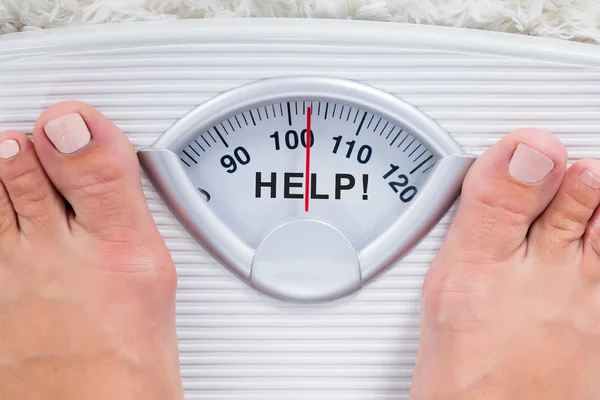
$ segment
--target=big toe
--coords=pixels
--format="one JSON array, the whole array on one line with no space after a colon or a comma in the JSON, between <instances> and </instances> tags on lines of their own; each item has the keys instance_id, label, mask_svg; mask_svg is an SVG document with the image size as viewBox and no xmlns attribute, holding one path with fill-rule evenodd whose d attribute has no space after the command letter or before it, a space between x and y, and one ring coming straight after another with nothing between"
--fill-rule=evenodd
<instances>
[{"instance_id":1,"label":"big toe","mask_svg":"<svg viewBox=\"0 0 600 400\"><path fill-rule=\"evenodd\" d=\"M64 102L48 108L39 118L34 128L34 144L41 163L53 184L68 202L74 211L71 221L72 229L82 228L92 233L111 239L124 232L135 232L137 236L147 228L152 221L142 190L139 165L132 145L123 133L98 111L85 103L75 102Z\"/></svg>"},{"instance_id":2,"label":"big toe","mask_svg":"<svg viewBox=\"0 0 600 400\"><path fill-rule=\"evenodd\" d=\"M453 255L468 260L481 261L482 257L491 261L499 261L504 260L526 249L525 243L530 226L549 204L556 193L564 174L567 158L565 147L557 138L548 132L536 129L523 129L510 133L488 150L474 163L465 180L459 207L445 244L451 249L461 249Z\"/></svg>"}]
</instances>

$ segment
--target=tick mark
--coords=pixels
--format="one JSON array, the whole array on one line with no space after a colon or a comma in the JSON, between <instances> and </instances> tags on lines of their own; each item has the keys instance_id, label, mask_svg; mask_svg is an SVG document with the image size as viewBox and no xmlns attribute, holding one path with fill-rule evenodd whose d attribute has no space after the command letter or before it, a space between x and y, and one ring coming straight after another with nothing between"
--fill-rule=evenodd
<instances>
[{"instance_id":1,"label":"tick mark","mask_svg":"<svg viewBox=\"0 0 600 400\"><path fill-rule=\"evenodd\" d=\"M337 104L334 104L334 107L332 113L332 118L335 118L335 115Z\"/></svg>"},{"instance_id":2,"label":"tick mark","mask_svg":"<svg viewBox=\"0 0 600 400\"><path fill-rule=\"evenodd\" d=\"M273 113L274 119L276 117L276 113L275 108L273 103L272 106Z\"/></svg>"},{"instance_id":3,"label":"tick mark","mask_svg":"<svg viewBox=\"0 0 600 400\"><path fill-rule=\"evenodd\" d=\"M194 141L200 148L204 153L205 151L205 150L200 144L197 140L194 140Z\"/></svg>"},{"instance_id":4,"label":"tick mark","mask_svg":"<svg viewBox=\"0 0 600 400\"><path fill-rule=\"evenodd\" d=\"M200 156L200 155L191 145L191 144L187 146L198 156Z\"/></svg>"},{"instance_id":5,"label":"tick mark","mask_svg":"<svg viewBox=\"0 0 600 400\"><path fill-rule=\"evenodd\" d=\"M346 121L348 121L350 116L351 110L352 112L352 107L349 107L348 113L346 119Z\"/></svg>"},{"instance_id":6,"label":"tick mark","mask_svg":"<svg viewBox=\"0 0 600 400\"><path fill-rule=\"evenodd\" d=\"M397 127L393 125L392 126L392 127L390 131L386 137L387 138L391 135L392 131ZM402 132L402 129L401 130Z\"/></svg>"},{"instance_id":7,"label":"tick mark","mask_svg":"<svg viewBox=\"0 0 600 400\"><path fill-rule=\"evenodd\" d=\"M220 125L221 125L223 129L226 134L226 135L230 135L229 134L225 127L221 122Z\"/></svg>"},{"instance_id":8,"label":"tick mark","mask_svg":"<svg viewBox=\"0 0 600 400\"><path fill-rule=\"evenodd\" d=\"M367 130L369 128L374 118L374 116L373 114L367 126Z\"/></svg>"},{"instance_id":9,"label":"tick mark","mask_svg":"<svg viewBox=\"0 0 600 400\"><path fill-rule=\"evenodd\" d=\"M306 108L305 101L303 101L302 108L302 114L305 115L306 115Z\"/></svg>"},{"instance_id":10,"label":"tick mark","mask_svg":"<svg viewBox=\"0 0 600 400\"><path fill-rule=\"evenodd\" d=\"M321 102L319 102L318 107L318 111L317 115L320 115L321 106Z\"/></svg>"},{"instance_id":11,"label":"tick mark","mask_svg":"<svg viewBox=\"0 0 600 400\"><path fill-rule=\"evenodd\" d=\"M400 148L400 147L406 140L410 135L407 133L406 137L403 139L397 147Z\"/></svg>"},{"instance_id":12,"label":"tick mark","mask_svg":"<svg viewBox=\"0 0 600 400\"><path fill-rule=\"evenodd\" d=\"M327 102L326 104L325 115L324 119L326 120L327 119L328 107L329 103Z\"/></svg>"},{"instance_id":13,"label":"tick mark","mask_svg":"<svg viewBox=\"0 0 600 400\"><path fill-rule=\"evenodd\" d=\"M262 117L259 109L258 108L256 109L259 117L259 121L262 121Z\"/></svg>"},{"instance_id":14,"label":"tick mark","mask_svg":"<svg viewBox=\"0 0 600 400\"><path fill-rule=\"evenodd\" d=\"M218 136L221 140L227 149L229 147L227 143L224 139L223 137L216 127L212 128L214 129Z\"/></svg>"},{"instance_id":15,"label":"tick mark","mask_svg":"<svg viewBox=\"0 0 600 400\"><path fill-rule=\"evenodd\" d=\"M404 152L406 152L415 141L416 140L414 137L413 139L403 151Z\"/></svg>"},{"instance_id":16,"label":"tick mark","mask_svg":"<svg viewBox=\"0 0 600 400\"><path fill-rule=\"evenodd\" d=\"M399 133L397 134L402 134L404 132L403 129L400 129ZM393 130L393 129L392 128L392 130Z\"/></svg>"},{"instance_id":17,"label":"tick mark","mask_svg":"<svg viewBox=\"0 0 600 400\"><path fill-rule=\"evenodd\" d=\"M229 118L227 121L229 124L233 132L235 132L235 129L233 125L230 120Z\"/></svg>"},{"instance_id":18,"label":"tick mark","mask_svg":"<svg viewBox=\"0 0 600 400\"><path fill-rule=\"evenodd\" d=\"M433 158L433 155L431 155L423 161L412 170L411 169L410 174L412 174L422 167L425 164L431 159ZM429 168L422 172L425 172L431 168L430 166Z\"/></svg>"},{"instance_id":19,"label":"tick mark","mask_svg":"<svg viewBox=\"0 0 600 400\"><path fill-rule=\"evenodd\" d=\"M249 125L247 120L244 114L242 112L242 115L246 125L247 127Z\"/></svg>"},{"instance_id":20,"label":"tick mark","mask_svg":"<svg viewBox=\"0 0 600 400\"><path fill-rule=\"evenodd\" d=\"M179 159L183 162L183 163L189 167L190 167L192 166L188 163L182 158Z\"/></svg>"},{"instance_id":21,"label":"tick mark","mask_svg":"<svg viewBox=\"0 0 600 400\"><path fill-rule=\"evenodd\" d=\"M388 134L387 133L386 140L390 138L388 137L390 137L392 133L395 128L395 126L392 126L392 128Z\"/></svg>"},{"instance_id":22,"label":"tick mark","mask_svg":"<svg viewBox=\"0 0 600 400\"><path fill-rule=\"evenodd\" d=\"M250 115L254 126L256 126L255 118L254 117L250 109L249 112Z\"/></svg>"},{"instance_id":23,"label":"tick mark","mask_svg":"<svg viewBox=\"0 0 600 400\"><path fill-rule=\"evenodd\" d=\"M187 151L183 150L183 153L187 156L196 164L198 164L198 163Z\"/></svg>"},{"instance_id":24,"label":"tick mark","mask_svg":"<svg viewBox=\"0 0 600 400\"><path fill-rule=\"evenodd\" d=\"M355 115L353 123L354 125L356 122L357 118L360 111L361 110L357 109L356 115Z\"/></svg>"},{"instance_id":25,"label":"tick mark","mask_svg":"<svg viewBox=\"0 0 600 400\"><path fill-rule=\"evenodd\" d=\"M390 148L399 136L400 136L401 132L402 131L399 131L390 144Z\"/></svg>"},{"instance_id":26,"label":"tick mark","mask_svg":"<svg viewBox=\"0 0 600 400\"><path fill-rule=\"evenodd\" d=\"M380 136L382 135L389 123L389 122L388 120L382 129L382 130L380 134Z\"/></svg>"},{"instance_id":27,"label":"tick mark","mask_svg":"<svg viewBox=\"0 0 600 400\"><path fill-rule=\"evenodd\" d=\"M377 128L382 120L382 119L381 117L374 128L374 132L375 132Z\"/></svg>"},{"instance_id":28,"label":"tick mark","mask_svg":"<svg viewBox=\"0 0 600 400\"><path fill-rule=\"evenodd\" d=\"M437 164L435 163L433 164L424 170L423 173L425 173L431 169Z\"/></svg>"},{"instance_id":29,"label":"tick mark","mask_svg":"<svg viewBox=\"0 0 600 400\"><path fill-rule=\"evenodd\" d=\"M356 136L358 136L362 128L362 127L367 115L367 112L365 111L362 118L356 133Z\"/></svg>"},{"instance_id":30,"label":"tick mark","mask_svg":"<svg viewBox=\"0 0 600 400\"><path fill-rule=\"evenodd\" d=\"M413 157L412 156L421 146L421 144L419 144L409 155L409 157Z\"/></svg>"},{"instance_id":31,"label":"tick mark","mask_svg":"<svg viewBox=\"0 0 600 400\"><path fill-rule=\"evenodd\" d=\"M426 149L424 150L423 151L423 152L419 154L419 156L412 162L417 162L427 151L427 149Z\"/></svg>"},{"instance_id":32,"label":"tick mark","mask_svg":"<svg viewBox=\"0 0 600 400\"><path fill-rule=\"evenodd\" d=\"M282 103L279 103L281 116L283 117L283 107Z\"/></svg>"},{"instance_id":33,"label":"tick mark","mask_svg":"<svg viewBox=\"0 0 600 400\"><path fill-rule=\"evenodd\" d=\"M237 116L235 116L235 119L240 129L241 129L241 125L239 120Z\"/></svg>"},{"instance_id":34,"label":"tick mark","mask_svg":"<svg viewBox=\"0 0 600 400\"><path fill-rule=\"evenodd\" d=\"M340 115L339 118L341 121L343 113L344 109L344 108L343 104L340 111Z\"/></svg>"},{"instance_id":35,"label":"tick mark","mask_svg":"<svg viewBox=\"0 0 600 400\"><path fill-rule=\"evenodd\" d=\"M298 115L298 103L299 102L295 101L295 115Z\"/></svg>"},{"instance_id":36,"label":"tick mark","mask_svg":"<svg viewBox=\"0 0 600 400\"><path fill-rule=\"evenodd\" d=\"M214 142L217 143L217 142L216 140L210 132L211 131L207 131L207 132L211 138L211 140L212 138Z\"/></svg>"},{"instance_id":37,"label":"tick mark","mask_svg":"<svg viewBox=\"0 0 600 400\"><path fill-rule=\"evenodd\" d=\"M211 146L210 144L202 134L201 137L210 148Z\"/></svg>"},{"instance_id":38,"label":"tick mark","mask_svg":"<svg viewBox=\"0 0 600 400\"><path fill-rule=\"evenodd\" d=\"M287 102L287 106L288 122L289 126L292 126L292 121L290 108L290 104L291 103Z\"/></svg>"}]
</instances>

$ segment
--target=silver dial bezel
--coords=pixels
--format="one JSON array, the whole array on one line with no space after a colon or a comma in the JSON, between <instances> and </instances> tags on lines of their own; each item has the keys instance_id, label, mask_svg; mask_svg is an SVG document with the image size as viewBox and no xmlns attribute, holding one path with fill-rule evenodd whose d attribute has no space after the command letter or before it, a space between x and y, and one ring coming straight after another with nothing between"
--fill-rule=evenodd
<instances>
[{"instance_id":1,"label":"silver dial bezel","mask_svg":"<svg viewBox=\"0 0 600 400\"><path fill-rule=\"evenodd\" d=\"M397 261L429 231L446 212L458 196L465 174L476 157L465 153L461 146L441 127L433 120L415 107L393 95L365 84L349 80L315 76L296 76L264 79L228 91L200 105L175 123L149 148L138 151L140 163L167 204L187 230L222 263L244 280L250 281L254 250L240 238L213 213L204 198L189 180L178 155L186 146L201 134L221 122L247 110L277 102L304 100L327 101L358 108L383 118L407 131L432 152L438 161L417 197L400 217L374 241L358 251L362 282L367 282Z\"/></svg>"}]
</instances>

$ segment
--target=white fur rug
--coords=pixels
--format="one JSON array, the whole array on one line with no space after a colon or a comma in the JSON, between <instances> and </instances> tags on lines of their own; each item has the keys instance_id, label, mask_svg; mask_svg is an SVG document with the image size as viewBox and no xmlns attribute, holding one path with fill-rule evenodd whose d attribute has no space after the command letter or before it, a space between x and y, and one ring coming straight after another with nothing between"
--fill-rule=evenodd
<instances>
[{"instance_id":1,"label":"white fur rug","mask_svg":"<svg viewBox=\"0 0 600 400\"><path fill-rule=\"evenodd\" d=\"M184 18L239 17L300 17L357 19L432 24L519 33L587 42L600 43L600 1L596 0L0 0L0 34L32 29L61 27L69 25Z\"/></svg>"}]
</instances>

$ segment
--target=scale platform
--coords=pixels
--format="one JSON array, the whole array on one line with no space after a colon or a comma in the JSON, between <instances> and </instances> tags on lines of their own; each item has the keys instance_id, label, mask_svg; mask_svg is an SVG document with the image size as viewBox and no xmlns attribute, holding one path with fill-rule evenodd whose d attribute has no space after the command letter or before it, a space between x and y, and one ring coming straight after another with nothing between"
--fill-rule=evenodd
<instances>
[{"instance_id":1,"label":"scale platform","mask_svg":"<svg viewBox=\"0 0 600 400\"><path fill-rule=\"evenodd\" d=\"M467 153L479 155L508 131L523 127L545 128L557 134L568 147L570 162L585 157L600 158L600 50L595 46L530 37L450 28L352 21L277 19L215 19L209 20L142 23L81 27L0 36L0 130L18 130L31 133L35 120L45 107L62 100L80 100L90 103L114 121L128 136L138 150L150 148L179 120L221 93L268 78L307 76L352 80L396 96L437 124ZM152 214L171 252L178 270L177 319L181 363L186 399L235 400L270 400L341 399L354 400L407 399L418 344L420 288L425 274L446 233L454 206L394 265L356 291L334 300L311 303L286 302L255 289L213 257L167 205L154 180L144 173L144 189Z\"/></svg>"}]
</instances>

